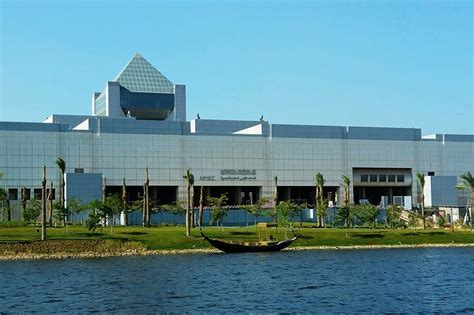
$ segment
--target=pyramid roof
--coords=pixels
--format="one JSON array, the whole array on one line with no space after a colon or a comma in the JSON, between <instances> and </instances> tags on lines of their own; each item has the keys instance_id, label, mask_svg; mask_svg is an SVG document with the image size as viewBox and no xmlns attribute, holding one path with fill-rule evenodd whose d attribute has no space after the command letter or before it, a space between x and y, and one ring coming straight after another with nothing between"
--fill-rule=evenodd
<instances>
[{"instance_id":1,"label":"pyramid roof","mask_svg":"<svg viewBox=\"0 0 474 315\"><path fill-rule=\"evenodd\" d=\"M174 93L174 84L170 81L142 56L140 54L136 53L121 72L116 77L113 81L116 81L125 88L133 92L152 93L161 93L170 94Z\"/></svg>"}]
</instances>

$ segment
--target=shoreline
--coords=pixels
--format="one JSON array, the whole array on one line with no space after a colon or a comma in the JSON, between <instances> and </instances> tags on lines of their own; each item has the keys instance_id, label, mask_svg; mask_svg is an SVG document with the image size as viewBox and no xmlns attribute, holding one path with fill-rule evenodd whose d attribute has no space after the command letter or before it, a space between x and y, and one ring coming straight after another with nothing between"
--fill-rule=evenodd
<instances>
[{"instance_id":1,"label":"shoreline","mask_svg":"<svg viewBox=\"0 0 474 315\"><path fill-rule=\"evenodd\" d=\"M219 254L224 252L211 248L204 248L202 249L180 249L158 250L129 250L114 252L93 252L71 253L65 253L43 254L27 253L7 255L0 254L0 262L10 261L52 260L61 259L86 259L90 258L94 259L101 258L124 257L154 256L163 255L206 254ZM343 250L363 250L372 249L370 250L385 249L436 248L447 248L474 247L474 243L447 243L443 244L406 244L384 245L360 245L338 246L297 246L284 249L283 251L312 251Z\"/></svg>"}]
</instances>

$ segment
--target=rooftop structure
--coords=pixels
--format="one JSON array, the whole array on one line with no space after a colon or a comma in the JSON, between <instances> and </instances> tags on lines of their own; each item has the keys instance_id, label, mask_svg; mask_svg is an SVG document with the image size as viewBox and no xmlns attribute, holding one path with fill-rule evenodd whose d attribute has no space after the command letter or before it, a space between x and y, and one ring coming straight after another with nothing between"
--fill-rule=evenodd
<instances>
[{"instance_id":1,"label":"rooftop structure","mask_svg":"<svg viewBox=\"0 0 474 315\"><path fill-rule=\"evenodd\" d=\"M108 81L103 91L94 93L92 99L92 114L95 116L103 116L115 118L125 117L127 116L145 120L163 120L186 121L185 87L182 85L175 85L162 74L137 52L125 67L116 77L113 81Z\"/></svg>"}]
</instances>

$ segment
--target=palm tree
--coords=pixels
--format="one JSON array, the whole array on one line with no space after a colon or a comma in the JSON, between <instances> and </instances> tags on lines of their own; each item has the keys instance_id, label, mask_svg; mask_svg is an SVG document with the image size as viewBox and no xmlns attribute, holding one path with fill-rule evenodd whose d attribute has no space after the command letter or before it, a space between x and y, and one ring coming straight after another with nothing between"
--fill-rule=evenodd
<instances>
[{"instance_id":1,"label":"palm tree","mask_svg":"<svg viewBox=\"0 0 474 315\"><path fill-rule=\"evenodd\" d=\"M0 188L0 201L2 204L2 215L4 222L5 220L5 211L6 209L7 217L7 221L10 222L11 220L11 211L9 202L8 198L8 194L6 189Z\"/></svg>"},{"instance_id":2,"label":"palm tree","mask_svg":"<svg viewBox=\"0 0 474 315\"><path fill-rule=\"evenodd\" d=\"M344 197L343 201L344 203L344 207L347 208L349 204L350 196L350 184L351 182L348 176L342 175L342 184L344 188Z\"/></svg>"},{"instance_id":3,"label":"palm tree","mask_svg":"<svg viewBox=\"0 0 474 315\"><path fill-rule=\"evenodd\" d=\"M41 239L42 241L46 241L46 214L47 210L46 201L46 182L47 184L46 175L46 166L43 166L43 178L41 182L42 184L42 203L41 201L42 209L42 217L41 224L42 222L41 231Z\"/></svg>"},{"instance_id":4,"label":"palm tree","mask_svg":"<svg viewBox=\"0 0 474 315\"><path fill-rule=\"evenodd\" d=\"M107 180L105 176L103 176L102 179L102 202L105 202L106 198L106 182Z\"/></svg>"},{"instance_id":5,"label":"palm tree","mask_svg":"<svg viewBox=\"0 0 474 315\"><path fill-rule=\"evenodd\" d=\"M145 175L144 190L143 209L143 226L145 227L149 227L150 225L150 217L149 210L150 212L149 205L149 183L148 168L146 168L145 171Z\"/></svg>"},{"instance_id":6,"label":"palm tree","mask_svg":"<svg viewBox=\"0 0 474 315\"><path fill-rule=\"evenodd\" d=\"M194 176L189 169L188 169L183 177L185 180L187 184L187 201L186 222L186 234L187 236L191 236L191 193L192 188L194 185Z\"/></svg>"},{"instance_id":7,"label":"palm tree","mask_svg":"<svg viewBox=\"0 0 474 315\"><path fill-rule=\"evenodd\" d=\"M61 174L60 183L60 203L62 207L65 207L65 178L66 162L60 157L59 156L56 160L56 164L60 170Z\"/></svg>"},{"instance_id":8,"label":"palm tree","mask_svg":"<svg viewBox=\"0 0 474 315\"><path fill-rule=\"evenodd\" d=\"M22 187L24 188L21 188L21 200L22 212L24 213L26 209L27 201L28 199L26 193L26 187Z\"/></svg>"},{"instance_id":9,"label":"palm tree","mask_svg":"<svg viewBox=\"0 0 474 315\"><path fill-rule=\"evenodd\" d=\"M347 213L349 212L350 192L350 184L351 182L348 176L342 175L342 181L341 185L343 186L344 190L343 205L343 209L345 209L345 213ZM345 226L348 226L348 219L347 217L344 221Z\"/></svg>"},{"instance_id":10,"label":"palm tree","mask_svg":"<svg viewBox=\"0 0 474 315\"><path fill-rule=\"evenodd\" d=\"M278 177L276 176L274 176L274 191L273 200L274 204L273 211L273 220L275 223L277 219L277 215L278 197Z\"/></svg>"},{"instance_id":11,"label":"palm tree","mask_svg":"<svg viewBox=\"0 0 474 315\"><path fill-rule=\"evenodd\" d=\"M124 217L124 225L127 226L128 224L128 215L127 211L128 209L127 190L125 178L123 178L122 190L122 194L121 199L122 199L123 207L122 213Z\"/></svg>"},{"instance_id":12,"label":"palm tree","mask_svg":"<svg viewBox=\"0 0 474 315\"><path fill-rule=\"evenodd\" d=\"M49 226L52 227L53 211L53 193L54 185L52 180L51 183L50 188L47 194L47 200L49 200L49 214L48 212L49 218Z\"/></svg>"},{"instance_id":13,"label":"palm tree","mask_svg":"<svg viewBox=\"0 0 474 315\"><path fill-rule=\"evenodd\" d=\"M202 184L200 187L200 193L199 206L198 223L201 228L202 226L202 218L203 214L204 198L204 190Z\"/></svg>"},{"instance_id":14,"label":"palm tree","mask_svg":"<svg viewBox=\"0 0 474 315\"><path fill-rule=\"evenodd\" d=\"M472 211L474 204L474 179L473 175L469 172L466 172L466 173L460 176L464 181L463 186L467 187L465 188L471 190L470 196L471 198L471 213L470 218L472 218Z\"/></svg>"},{"instance_id":15,"label":"palm tree","mask_svg":"<svg viewBox=\"0 0 474 315\"><path fill-rule=\"evenodd\" d=\"M325 181L323 175L319 172L315 175L315 179L314 183L316 188L315 201L315 210L319 208L320 207L324 206L323 201L323 188ZM319 227L322 227L322 222L323 218L320 214L318 217L319 225Z\"/></svg>"},{"instance_id":16,"label":"palm tree","mask_svg":"<svg viewBox=\"0 0 474 315\"><path fill-rule=\"evenodd\" d=\"M425 229L426 225L425 218L425 214L424 210L425 206L424 202L425 200L424 190L425 184L425 178L424 173L420 172L418 172L417 174L416 172L416 177L421 188L421 208L423 224L423 229Z\"/></svg>"},{"instance_id":17,"label":"palm tree","mask_svg":"<svg viewBox=\"0 0 474 315\"><path fill-rule=\"evenodd\" d=\"M4 221L5 209L6 207L7 211L7 216L9 222L11 218L11 213L9 204L8 195L6 189L0 188L0 201L2 205L2 218ZM5 174L4 173L0 171L0 179L4 179L3 178Z\"/></svg>"}]
</instances>

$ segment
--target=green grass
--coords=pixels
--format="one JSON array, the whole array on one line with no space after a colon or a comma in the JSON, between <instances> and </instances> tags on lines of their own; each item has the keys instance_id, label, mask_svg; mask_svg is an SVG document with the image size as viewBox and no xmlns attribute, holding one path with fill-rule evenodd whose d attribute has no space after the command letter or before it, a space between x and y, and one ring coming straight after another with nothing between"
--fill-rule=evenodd
<instances>
[{"instance_id":1,"label":"green grass","mask_svg":"<svg viewBox=\"0 0 474 315\"><path fill-rule=\"evenodd\" d=\"M77 250L89 247L82 245L88 241L107 240L108 244L115 242L120 245L129 242L135 246L139 244L148 249L179 249L210 248L209 244L200 236L198 229L194 229L192 238L185 237L185 227L154 227L150 228L136 227L114 227L112 235L109 227L105 228L92 236L83 226L69 226L66 234L66 228L47 228L48 240L55 240L53 248L47 250L62 252L61 248L58 244L63 243L68 252L74 251L74 246L78 246ZM453 232L439 229L434 230L357 229L331 229L301 228L296 231L301 237L291 246L338 246L363 245L429 244L468 243L474 243L474 231L457 231ZM12 243L29 243L40 239L40 234L37 227L0 227L0 254L5 253L7 243L11 249ZM257 236L255 227L243 227L239 228L205 228L205 233L209 236L224 239L255 240ZM285 238L281 230L279 233L272 232L276 237Z\"/></svg>"}]
</instances>

